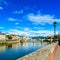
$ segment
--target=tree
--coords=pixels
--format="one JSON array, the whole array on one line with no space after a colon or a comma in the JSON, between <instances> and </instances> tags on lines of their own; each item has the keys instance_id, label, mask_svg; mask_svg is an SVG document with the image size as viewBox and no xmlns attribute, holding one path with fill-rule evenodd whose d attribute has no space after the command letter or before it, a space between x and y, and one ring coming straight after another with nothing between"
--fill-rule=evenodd
<instances>
[{"instance_id":1,"label":"tree","mask_svg":"<svg viewBox=\"0 0 60 60\"><path fill-rule=\"evenodd\" d=\"M7 36L8 39L12 39L12 36L8 35Z\"/></svg>"}]
</instances>

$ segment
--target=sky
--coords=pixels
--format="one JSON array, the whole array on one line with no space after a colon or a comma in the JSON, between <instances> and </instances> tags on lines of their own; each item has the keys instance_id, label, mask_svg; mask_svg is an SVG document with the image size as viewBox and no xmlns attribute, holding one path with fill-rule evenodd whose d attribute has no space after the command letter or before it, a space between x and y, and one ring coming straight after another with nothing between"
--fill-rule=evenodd
<instances>
[{"instance_id":1,"label":"sky","mask_svg":"<svg viewBox=\"0 0 60 60\"><path fill-rule=\"evenodd\" d=\"M60 30L59 31L60 27L60 0L0 0L0 32L3 32L7 34L14 34L28 36L50 36L54 34L54 28L53 23L55 20L57 24L56 25L56 34L58 34Z\"/></svg>"}]
</instances>

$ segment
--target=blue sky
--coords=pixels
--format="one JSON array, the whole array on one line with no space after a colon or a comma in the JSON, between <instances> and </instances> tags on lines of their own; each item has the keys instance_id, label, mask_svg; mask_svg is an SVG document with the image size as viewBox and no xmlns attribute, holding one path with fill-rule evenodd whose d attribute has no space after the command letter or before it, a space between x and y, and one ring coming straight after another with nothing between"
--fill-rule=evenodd
<instances>
[{"instance_id":1,"label":"blue sky","mask_svg":"<svg viewBox=\"0 0 60 60\"><path fill-rule=\"evenodd\" d=\"M0 31L5 33L8 34L6 33L12 34L16 34L28 36L44 36L53 35L53 22L56 21L57 22L56 31L57 34L60 30L59 31L60 27L60 0L0 0Z\"/></svg>"}]
</instances>

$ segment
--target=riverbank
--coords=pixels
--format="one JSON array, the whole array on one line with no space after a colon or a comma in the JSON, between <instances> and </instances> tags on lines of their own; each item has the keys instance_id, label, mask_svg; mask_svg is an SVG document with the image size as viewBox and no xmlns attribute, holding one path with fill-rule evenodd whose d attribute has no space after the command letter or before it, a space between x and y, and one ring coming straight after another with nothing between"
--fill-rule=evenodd
<instances>
[{"instance_id":1,"label":"riverbank","mask_svg":"<svg viewBox=\"0 0 60 60\"><path fill-rule=\"evenodd\" d=\"M40 60L41 59L41 60L52 60L51 58L53 57L54 58L53 54L52 54L54 52L54 50L58 48L58 43L56 42L56 43L53 43L46 46L44 48L40 49L21 58L18 59L16 60ZM52 54L52 55L51 54Z\"/></svg>"},{"instance_id":2,"label":"riverbank","mask_svg":"<svg viewBox=\"0 0 60 60\"><path fill-rule=\"evenodd\" d=\"M0 40L0 44L7 44L18 43L21 41L17 40Z\"/></svg>"}]
</instances>

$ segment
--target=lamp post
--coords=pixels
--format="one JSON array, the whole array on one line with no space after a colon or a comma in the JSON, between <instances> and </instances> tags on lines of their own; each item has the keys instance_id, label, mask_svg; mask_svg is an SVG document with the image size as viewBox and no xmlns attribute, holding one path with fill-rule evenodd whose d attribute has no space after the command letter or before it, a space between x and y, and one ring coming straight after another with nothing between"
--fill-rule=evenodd
<instances>
[{"instance_id":1,"label":"lamp post","mask_svg":"<svg viewBox=\"0 0 60 60\"><path fill-rule=\"evenodd\" d=\"M55 41L56 29L56 21L54 21L53 25L54 23L54 39Z\"/></svg>"}]
</instances>

